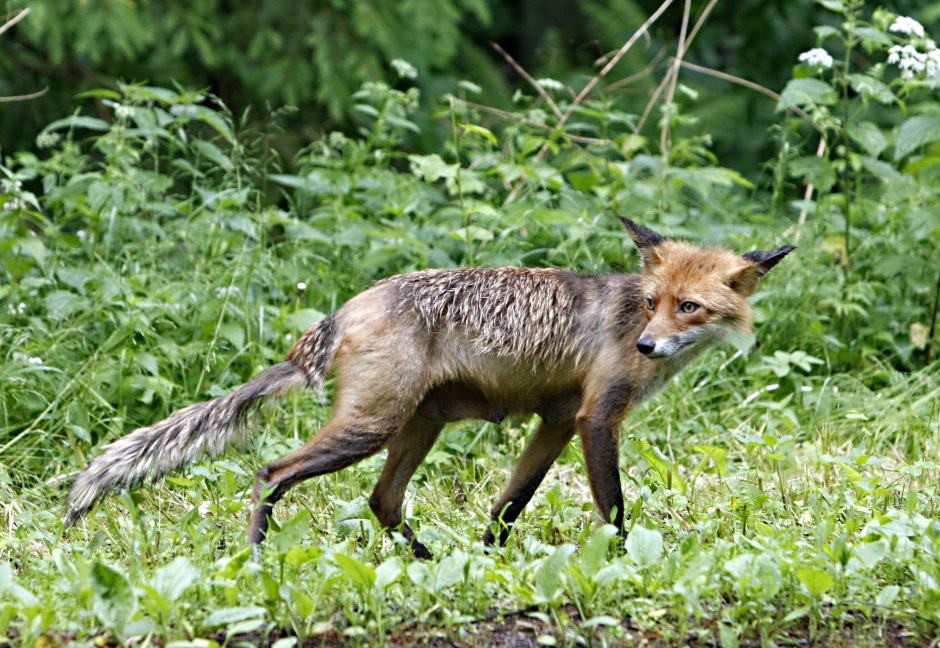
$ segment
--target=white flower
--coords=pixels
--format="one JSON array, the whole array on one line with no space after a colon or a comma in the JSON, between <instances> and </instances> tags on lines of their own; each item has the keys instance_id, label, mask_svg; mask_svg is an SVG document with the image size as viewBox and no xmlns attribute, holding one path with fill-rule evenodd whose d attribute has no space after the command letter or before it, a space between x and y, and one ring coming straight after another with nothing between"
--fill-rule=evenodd
<instances>
[{"instance_id":1,"label":"white flower","mask_svg":"<svg viewBox=\"0 0 940 648\"><path fill-rule=\"evenodd\" d=\"M20 302L17 306L17 311L19 314L23 314L26 312L27 308L26 304L22 302Z\"/></svg>"},{"instance_id":2,"label":"white flower","mask_svg":"<svg viewBox=\"0 0 940 648\"><path fill-rule=\"evenodd\" d=\"M36 144L37 148L50 148L56 145L60 141L61 137L57 132L41 132L36 138Z\"/></svg>"},{"instance_id":3,"label":"white flower","mask_svg":"<svg viewBox=\"0 0 940 648\"><path fill-rule=\"evenodd\" d=\"M466 91L474 94L478 94L482 92L482 88L477 84L470 81L464 80L460 80L457 85L462 89Z\"/></svg>"},{"instance_id":4,"label":"white flower","mask_svg":"<svg viewBox=\"0 0 940 648\"><path fill-rule=\"evenodd\" d=\"M115 116L120 119L126 119L132 117L134 114L134 107L120 104L115 107Z\"/></svg>"},{"instance_id":5,"label":"white flower","mask_svg":"<svg viewBox=\"0 0 940 648\"><path fill-rule=\"evenodd\" d=\"M85 240L87 236L87 234L85 230L78 230L76 233L77 238L81 241Z\"/></svg>"},{"instance_id":6,"label":"white flower","mask_svg":"<svg viewBox=\"0 0 940 648\"><path fill-rule=\"evenodd\" d=\"M934 48L929 51L926 56L926 76L930 79L940 77L940 50Z\"/></svg>"},{"instance_id":7,"label":"white flower","mask_svg":"<svg viewBox=\"0 0 940 648\"><path fill-rule=\"evenodd\" d=\"M229 286L227 287L220 287L216 289L216 294L217 298L226 298L226 297L238 295L240 291L239 287L235 286Z\"/></svg>"},{"instance_id":8,"label":"white flower","mask_svg":"<svg viewBox=\"0 0 940 648\"><path fill-rule=\"evenodd\" d=\"M910 80L925 72L930 78L940 74L940 52L934 47L925 53L920 51L912 45L893 45L889 50L888 63L895 65L900 69L902 78Z\"/></svg>"},{"instance_id":9,"label":"white flower","mask_svg":"<svg viewBox=\"0 0 940 648\"><path fill-rule=\"evenodd\" d=\"M41 365L43 364L43 360L39 357L27 357L27 358L26 362L31 365Z\"/></svg>"},{"instance_id":10,"label":"white flower","mask_svg":"<svg viewBox=\"0 0 940 648\"><path fill-rule=\"evenodd\" d=\"M296 286L298 291L302 292L306 291L308 285L304 282L298 282Z\"/></svg>"},{"instance_id":11,"label":"white flower","mask_svg":"<svg viewBox=\"0 0 940 648\"><path fill-rule=\"evenodd\" d=\"M15 211L23 209L25 207L25 203L21 200L17 198L12 198L3 204L3 211Z\"/></svg>"},{"instance_id":12,"label":"white flower","mask_svg":"<svg viewBox=\"0 0 940 648\"><path fill-rule=\"evenodd\" d=\"M391 65L400 78L411 79L416 79L418 75L417 69L411 63L399 58L391 61Z\"/></svg>"},{"instance_id":13,"label":"white flower","mask_svg":"<svg viewBox=\"0 0 940 648\"><path fill-rule=\"evenodd\" d=\"M554 79L548 78L544 78L542 79L538 79L537 83L545 89L547 90L560 91L564 90L565 86L560 82Z\"/></svg>"},{"instance_id":14,"label":"white flower","mask_svg":"<svg viewBox=\"0 0 940 648\"><path fill-rule=\"evenodd\" d=\"M913 35L922 39L925 35L924 27L916 20L912 18L903 16L899 16L889 27L890 32L909 35Z\"/></svg>"},{"instance_id":15,"label":"white flower","mask_svg":"<svg viewBox=\"0 0 940 648\"><path fill-rule=\"evenodd\" d=\"M814 48L799 55L798 60L814 67L819 67L827 69L831 68L833 64L833 58L823 48Z\"/></svg>"}]
</instances>

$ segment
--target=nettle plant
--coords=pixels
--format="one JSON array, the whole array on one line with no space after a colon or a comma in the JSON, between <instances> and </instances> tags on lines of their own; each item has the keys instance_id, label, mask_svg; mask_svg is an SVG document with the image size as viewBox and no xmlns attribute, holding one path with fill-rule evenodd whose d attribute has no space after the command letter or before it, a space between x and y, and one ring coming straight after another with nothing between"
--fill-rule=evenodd
<instances>
[{"instance_id":1,"label":"nettle plant","mask_svg":"<svg viewBox=\"0 0 940 648\"><path fill-rule=\"evenodd\" d=\"M935 329L938 270L934 251L940 243L940 218L934 209L940 188L938 176L940 129L940 50L918 20L879 9L866 19L860 0L820 0L822 5L839 16L838 26L816 26L817 47L801 54L792 79L783 91L777 108L798 115L790 122L789 137L799 133L809 141L819 138L816 154L788 158L783 176L798 178L811 186L799 204L801 226L808 217L814 220L828 254L842 269L821 286L819 305L832 324L841 328L841 339L860 338L868 348L852 350L852 361L870 349L890 356L896 364L909 368L930 360L930 333Z\"/></svg>"}]
</instances>

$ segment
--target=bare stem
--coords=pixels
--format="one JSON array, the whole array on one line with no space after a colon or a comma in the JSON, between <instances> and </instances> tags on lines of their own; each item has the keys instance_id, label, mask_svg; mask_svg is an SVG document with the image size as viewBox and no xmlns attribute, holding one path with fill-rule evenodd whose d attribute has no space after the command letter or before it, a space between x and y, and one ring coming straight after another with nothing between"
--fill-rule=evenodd
<instances>
[{"instance_id":1,"label":"bare stem","mask_svg":"<svg viewBox=\"0 0 940 648\"><path fill-rule=\"evenodd\" d=\"M678 81L679 71L683 56L689 43L686 42L686 33L688 26L689 16L691 12L691 0L685 0L676 58L674 58L669 72L666 77L670 79L668 83L668 88L666 92L665 106L669 106L673 101ZM670 121L667 116L663 121L660 136L660 152L665 160L668 156L668 149L670 137Z\"/></svg>"},{"instance_id":2,"label":"bare stem","mask_svg":"<svg viewBox=\"0 0 940 648\"><path fill-rule=\"evenodd\" d=\"M540 96L544 99L558 120L562 118L562 113L553 98L547 93L542 85L535 79L508 53L496 42L491 42L491 46L504 58L511 67L531 85L533 86Z\"/></svg>"},{"instance_id":3,"label":"bare stem","mask_svg":"<svg viewBox=\"0 0 940 648\"><path fill-rule=\"evenodd\" d=\"M558 121L549 137L542 146L534 158L535 162L541 161L549 150L551 138L555 133L560 132L576 108L604 76L606 76L633 45L662 14L671 5L674 0L664 0L659 7L624 44L598 74L593 77L584 87ZM513 202L526 181L526 177L522 176L510 192L502 206L507 206Z\"/></svg>"},{"instance_id":4,"label":"bare stem","mask_svg":"<svg viewBox=\"0 0 940 648\"><path fill-rule=\"evenodd\" d=\"M10 103L31 100L42 96L48 92L49 88L46 87L38 91L29 94L8 96L0 96L0 103Z\"/></svg>"},{"instance_id":5,"label":"bare stem","mask_svg":"<svg viewBox=\"0 0 940 648\"><path fill-rule=\"evenodd\" d=\"M934 301L927 340L927 345L925 349L925 365L929 365L931 361L934 337L936 330L936 325L938 317L938 306L940 306L940 272L938 272L938 276Z\"/></svg>"},{"instance_id":6,"label":"bare stem","mask_svg":"<svg viewBox=\"0 0 940 648\"><path fill-rule=\"evenodd\" d=\"M682 59L689 46L699 32L717 1L718 0L712 0L705 8L697 20L687 40L680 37L680 47L679 54L673 61L677 60L679 65L687 65ZM673 66L676 69L670 69L655 91L647 105L635 131L636 132L641 131L652 109L666 85L673 77L673 71L677 76L678 70L674 61Z\"/></svg>"},{"instance_id":7,"label":"bare stem","mask_svg":"<svg viewBox=\"0 0 940 648\"><path fill-rule=\"evenodd\" d=\"M25 8L18 13L16 15L0 26L0 35L7 31L23 19L30 13L31 9L29 8Z\"/></svg>"}]
</instances>

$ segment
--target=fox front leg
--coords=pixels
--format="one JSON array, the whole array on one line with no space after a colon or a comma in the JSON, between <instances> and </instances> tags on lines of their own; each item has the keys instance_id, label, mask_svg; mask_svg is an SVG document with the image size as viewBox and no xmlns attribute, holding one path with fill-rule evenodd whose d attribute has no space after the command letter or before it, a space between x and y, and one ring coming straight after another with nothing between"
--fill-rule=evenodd
<instances>
[{"instance_id":1,"label":"fox front leg","mask_svg":"<svg viewBox=\"0 0 940 648\"><path fill-rule=\"evenodd\" d=\"M619 442L618 426L608 421L596 420L578 421L578 433L581 439L585 463L592 495L599 514L604 520L614 525L620 535L624 536L624 502L619 470Z\"/></svg>"}]
</instances>

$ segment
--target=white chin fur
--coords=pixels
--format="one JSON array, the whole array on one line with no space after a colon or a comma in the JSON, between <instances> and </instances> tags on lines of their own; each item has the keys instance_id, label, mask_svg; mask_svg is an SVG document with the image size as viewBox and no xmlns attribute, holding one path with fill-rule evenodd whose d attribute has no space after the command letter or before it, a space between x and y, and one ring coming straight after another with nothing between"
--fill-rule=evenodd
<instances>
[{"instance_id":1,"label":"white chin fur","mask_svg":"<svg viewBox=\"0 0 940 648\"><path fill-rule=\"evenodd\" d=\"M673 357L716 343L725 337L728 331L723 328L701 328L693 329L657 342L653 350L646 357L652 359L660 359Z\"/></svg>"}]
</instances>

